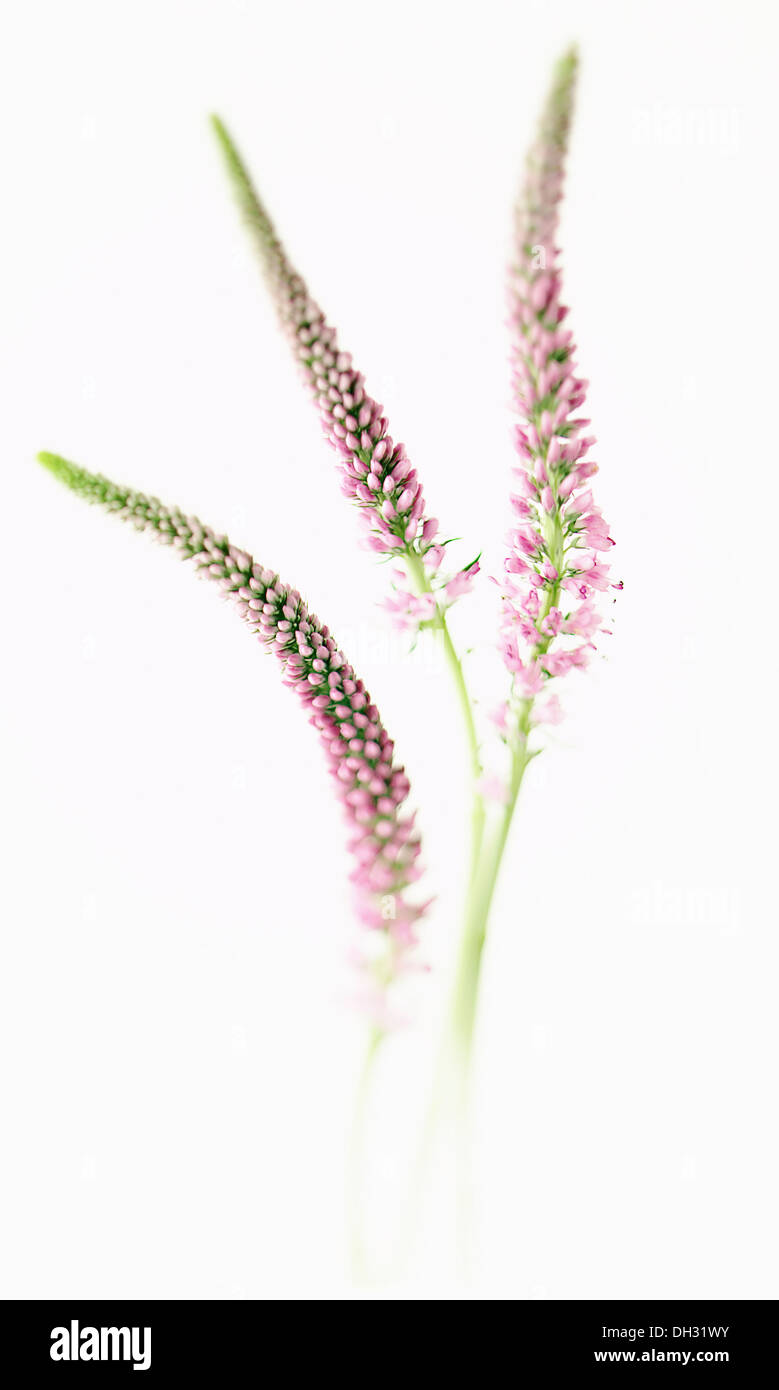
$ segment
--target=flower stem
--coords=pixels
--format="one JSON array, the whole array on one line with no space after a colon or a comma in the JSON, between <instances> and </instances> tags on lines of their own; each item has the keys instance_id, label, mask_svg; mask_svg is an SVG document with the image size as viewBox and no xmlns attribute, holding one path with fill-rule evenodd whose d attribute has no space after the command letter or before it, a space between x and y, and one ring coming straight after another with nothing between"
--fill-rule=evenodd
<instances>
[{"instance_id":1,"label":"flower stem","mask_svg":"<svg viewBox=\"0 0 779 1390\"><path fill-rule=\"evenodd\" d=\"M491 906L524 773L532 757L524 747L514 754L508 800L492 841L478 866L472 888L461 946L456 978L452 1018L453 1038L463 1079L467 1076L471 1053L482 958Z\"/></svg>"},{"instance_id":2,"label":"flower stem","mask_svg":"<svg viewBox=\"0 0 779 1390\"><path fill-rule=\"evenodd\" d=\"M443 649L458 697L465 728L473 787L473 805L471 823L471 852L469 882L469 900L472 893L480 855L486 819L484 799L477 786L483 772L479 740L473 713L472 703L462 665L448 627L445 610L437 605L435 623L441 634ZM405 557L409 574L419 593L429 594L433 592L424 564L416 551L408 550Z\"/></svg>"},{"instance_id":3,"label":"flower stem","mask_svg":"<svg viewBox=\"0 0 779 1390\"><path fill-rule=\"evenodd\" d=\"M447 624L445 610L436 604L435 626L441 632L444 650L457 692L465 725L470 757L471 766L474 776L479 777L482 771L478 736L472 710L471 702L461 662L459 658ZM404 557L412 581L420 594L433 594L433 590L422 560L416 552L409 548Z\"/></svg>"},{"instance_id":4,"label":"flower stem","mask_svg":"<svg viewBox=\"0 0 779 1390\"><path fill-rule=\"evenodd\" d=\"M532 759L526 744L514 754L508 800L491 841L476 869L472 883L456 974L450 1022L449 1059L454 1115L456 1153L458 1260L461 1277L469 1278L472 1260L472 1204L470 1106L470 1086L471 1060L482 963L490 911L519 793L527 766Z\"/></svg>"},{"instance_id":5,"label":"flower stem","mask_svg":"<svg viewBox=\"0 0 779 1390\"><path fill-rule=\"evenodd\" d=\"M376 1053L384 1035L379 1029L372 1029L356 1095L352 1131L348 1186L348 1204L352 1273L357 1280L364 1281L368 1273L363 1231L364 1161L363 1157L365 1118ZM477 787L482 769L479 741L470 697L461 662L447 624L445 610L436 604L435 629L441 633L444 652L455 686L465 726L473 790L470 867L466 901L470 906L480 859L486 817L484 799ZM434 1085L425 1133L417 1158L416 1181L412 1182L405 1222L401 1222L406 1237L401 1242L401 1252L409 1241L440 1106L440 1088ZM415 550L408 549L404 557L410 577L419 593L433 593L432 588L422 560Z\"/></svg>"}]
</instances>

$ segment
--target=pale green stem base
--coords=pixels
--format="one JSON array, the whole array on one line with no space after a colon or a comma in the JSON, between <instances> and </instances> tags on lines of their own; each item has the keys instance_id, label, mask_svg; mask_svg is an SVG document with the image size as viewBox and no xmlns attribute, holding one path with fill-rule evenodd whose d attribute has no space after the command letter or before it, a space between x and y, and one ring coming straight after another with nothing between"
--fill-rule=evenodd
<instances>
[{"instance_id":1,"label":"pale green stem base","mask_svg":"<svg viewBox=\"0 0 779 1390\"><path fill-rule=\"evenodd\" d=\"M369 1272L364 1241L364 1155L366 1114L376 1056L385 1035L382 1030L374 1026L371 1030L356 1092L347 1168L347 1205L351 1272L356 1282L366 1282Z\"/></svg>"},{"instance_id":2,"label":"pale green stem base","mask_svg":"<svg viewBox=\"0 0 779 1390\"><path fill-rule=\"evenodd\" d=\"M396 1260L398 1266L411 1245L429 1156L447 1095L452 1098L457 1135L457 1169L461 1270L467 1272L470 1223L469 1075L482 959L490 910L524 773L533 756L527 750L532 701L524 702L520 726L521 746L514 752L508 798L489 844L485 848L486 806L478 784L482 774L480 748L469 694L461 663L448 628L445 611L437 607L435 621L458 696L465 724L473 786L470 859L464 928L457 967L450 1018L435 1074L427 1120L410 1187ZM362 1231L362 1156L364 1117L374 1058L383 1034L374 1031L370 1040L357 1097L353 1136L350 1190L350 1222L353 1271L358 1278L367 1276ZM413 551L405 556L409 574L419 593L433 592L421 559Z\"/></svg>"},{"instance_id":3,"label":"pale green stem base","mask_svg":"<svg viewBox=\"0 0 779 1390\"><path fill-rule=\"evenodd\" d=\"M461 1277L468 1278L471 1266L472 1200L470 1106L470 1072L481 970L489 916L521 784L531 757L523 751L515 755L508 800L494 835L477 867L472 884L456 974L450 1024L450 1050L455 1114L458 1210L458 1261Z\"/></svg>"},{"instance_id":4,"label":"pale green stem base","mask_svg":"<svg viewBox=\"0 0 779 1390\"><path fill-rule=\"evenodd\" d=\"M531 757L523 751L515 755L508 799L492 842L480 858L473 877L456 978L452 1020L453 1041L464 1067L468 1068L472 1043L482 956L491 906L523 777Z\"/></svg>"},{"instance_id":5,"label":"pale green stem base","mask_svg":"<svg viewBox=\"0 0 779 1390\"><path fill-rule=\"evenodd\" d=\"M529 697L521 700L508 797L494 840L483 857L479 856L474 868L456 978L451 1020L451 1038L455 1075L458 1134L458 1163L462 1241L466 1247L469 1241L470 1179L469 1083L472 1048L483 952L489 915L519 793L526 770L535 755L528 750L534 699ZM564 539L559 517L556 513L549 521L549 543L558 575L562 573L564 565ZM560 594L560 577L548 588L539 616L539 628L557 602ZM540 639L534 653L535 658L543 654L549 645L549 637Z\"/></svg>"},{"instance_id":6,"label":"pale green stem base","mask_svg":"<svg viewBox=\"0 0 779 1390\"><path fill-rule=\"evenodd\" d=\"M471 838L467 898L469 916L481 853L486 820L484 799L477 786L482 772L479 742L469 693L462 666L448 627L445 611L437 605L434 626L441 636L444 653L455 687L465 727L472 784ZM375 1055L382 1036L374 1031L370 1039L356 1098L351 1151L349 1183L349 1220L352 1270L355 1277L363 1281L368 1274L363 1237L363 1166L362 1157L365 1114ZM437 1083L433 1088L433 1097L415 1167L415 1179L410 1190L410 1205L407 1210L401 1247L405 1248L410 1239L413 1220L440 1109L441 1088ZM433 592L423 561L413 550L404 556L410 579L419 594L429 594Z\"/></svg>"}]
</instances>

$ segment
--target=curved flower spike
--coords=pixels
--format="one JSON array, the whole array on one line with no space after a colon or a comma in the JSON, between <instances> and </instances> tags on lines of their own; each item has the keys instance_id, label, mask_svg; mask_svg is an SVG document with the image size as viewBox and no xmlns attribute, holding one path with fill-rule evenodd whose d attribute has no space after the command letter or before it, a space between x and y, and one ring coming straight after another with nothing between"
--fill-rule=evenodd
<instances>
[{"instance_id":1,"label":"curved flower spike","mask_svg":"<svg viewBox=\"0 0 779 1390\"><path fill-rule=\"evenodd\" d=\"M514 471L519 483L511 500L515 518L505 565L501 643L503 658L513 678L514 705L508 709L508 735L526 739L531 723L556 722L560 716L556 694L533 705L554 678L587 664L602 624L593 598L611 587L608 568L599 557L615 543L587 485L598 465L586 457L595 438L582 434L590 422L577 414L585 399L586 382L576 375L572 332L562 326L568 310L559 301L561 281L556 240L577 61L573 50L560 63L528 161L525 186L516 214L517 259L510 277L511 322L517 338L512 352L514 393L523 424L516 429L516 445L522 462Z\"/></svg>"},{"instance_id":2,"label":"curved flower spike","mask_svg":"<svg viewBox=\"0 0 779 1390\"><path fill-rule=\"evenodd\" d=\"M213 115L212 122L241 209L257 247L282 326L290 342L305 383L319 411L325 436L337 452L343 493L358 505L368 530L368 544L374 550L407 559L415 587L429 591L430 578L438 573L445 548L436 542L439 521L427 516L423 488L402 444L393 442L382 407L366 391L363 376L353 367L351 355L339 347L336 332L312 298L305 282L290 262L238 152L221 120ZM472 569L439 581L442 608L468 589L476 571Z\"/></svg>"},{"instance_id":3,"label":"curved flower spike","mask_svg":"<svg viewBox=\"0 0 779 1390\"><path fill-rule=\"evenodd\" d=\"M381 934L387 950L365 962L371 971L370 994L379 1027L384 1022L387 986L408 963L410 948L416 943L415 926L427 907L410 904L406 895L411 884L419 878L420 841L412 816L401 812L409 791L408 777L394 757L394 746L370 697L326 627L311 613L297 591L281 581L277 574L194 518L143 494L115 484L56 455L42 453L38 460L74 492L177 549L182 558L192 560L200 575L216 583L224 595L234 601L241 617L281 662L286 684L296 691L320 737L350 831L349 847L355 864L350 876L355 888L357 913L363 924Z\"/></svg>"}]
</instances>

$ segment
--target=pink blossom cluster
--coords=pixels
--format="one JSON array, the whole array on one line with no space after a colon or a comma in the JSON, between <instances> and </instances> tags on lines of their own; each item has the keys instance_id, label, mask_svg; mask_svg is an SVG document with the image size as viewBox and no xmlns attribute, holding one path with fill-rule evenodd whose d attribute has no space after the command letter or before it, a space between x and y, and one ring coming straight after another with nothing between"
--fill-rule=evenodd
<instances>
[{"instance_id":1,"label":"pink blossom cluster","mask_svg":"<svg viewBox=\"0 0 779 1390\"><path fill-rule=\"evenodd\" d=\"M408 902L406 891L419 877L420 840L411 815L401 813L409 792L409 779L395 759L395 747L369 694L324 624L308 610L299 593L281 581L278 575L192 517L143 494L120 486L56 456L41 454L41 461L75 492L175 548L237 605L238 612L282 664L285 684L294 689L318 732L350 831L349 848L355 864L350 876L356 893L358 916L366 926L384 932L392 949L389 973L386 958L381 962L382 986L406 963L407 950L416 943L415 925L426 909Z\"/></svg>"},{"instance_id":2,"label":"pink blossom cluster","mask_svg":"<svg viewBox=\"0 0 779 1390\"><path fill-rule=\"evenodd\" d=\"M386 605L398 625L411 632L440 615L471 587L479 566L471 565L453 575L441 572L446 547L439 542L439 520L427 516L423 487L402 443L393 441L383 409L366 391L363 375L354 368L351 355L340 348L335 329L327 321L298 271L293 267L242 160L221 120L214 116L213 125L246 220L254 238L283 329L288 337L305 383L319 411L324 434L337 454L342 493L357 504L367 528L367 546L385 556L420 558L424 565L424 593L414 593L405 574Z\"/></svg>"},{"instance_id":3,"label":"pink blossom cluster","mask_svg":"<svg viewBox=\"0 0 779 1390\"><path fill-rule=\"evenodd\" d=\"M589 420L577 414L585 400L586 382L576 375L572 332L563 326L568 311L560 302L561 281L556 240L576 62L572 54L561 63L529 160L523 196L517 214L518 257L510 278L510 313L516 336L512 357L514 395L524 423L516 428L516 445L522 463L513 470L518 482L511 500L514 517L505 564L500 645L504 661L512 675L514 692L522 703L524 734L532 722L556 722L561 713L555 695L533 705L552 679L587 666L603 623L595 600L612 586L603 556L614 544L588 484L598 468L588 455L595 438L585 433ZM505 728L506 711L497 716Z\"/></svg>"},{"instance_id":4,"label":"pink blossom cluster","mask_svg":"<svg viewBox=\"0 0 779 1390\"><path fill-rule=\"evenodd\" d=\"M353 368L351 355L338 347L336 332L310 297L302 279L281 260L276 279L280 314L295 345L302 372L318 407L325 436L338 454L342 493L357 504L368 527L368 545L377 552L402 552L412 548L425 557L428 568L435 569L437 520L426 516L423 488L402 444L393 442L382 407L366 392L363 376Z\"/></svg>"},{"instance_id":5,"label":"pink blossom cluster","mask_svg":"<svg viewBox=\"0 0 779 1390\"><path fill-rule=\"evenodd\" d=\"M443 577L434 591L416 593L411 589L406 571L395 568L392 573L393 595L382 602L382 606L390 615L393 625L401 631L415 633L425 626L435 627L443 613L459 598L470 591L480 570L478 559L449 578Z\"/></svg>"},{"instance_id":6,"label":"pink blossom cluster","mask_svg":"<svg viewBox=\"0 0 779 1390\"><path fill-rule=\"evenodd\" d=\"M424 557L429 568L436 569L438 550L433 544L438 531L438 520L427 517L422 485L402 443L393 442L382 407L366 391L363 376L353 367L351 354L340 349L337 335L310 294L304 279L293 267L231 139L220 119L212 120L243 211L258 247L282 326L288 336L306 384L320 412L324 434L337 453L343 493L358 504L369 531L368 544L378 552L413 552Z\"/></svg>"}]
</instances>

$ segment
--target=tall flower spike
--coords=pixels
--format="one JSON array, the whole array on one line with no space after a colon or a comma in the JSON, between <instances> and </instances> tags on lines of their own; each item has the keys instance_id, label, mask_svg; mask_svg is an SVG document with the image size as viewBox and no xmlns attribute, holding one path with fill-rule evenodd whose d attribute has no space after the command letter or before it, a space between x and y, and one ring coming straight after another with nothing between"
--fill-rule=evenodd
<instances>
[{"instance_id":1,"label":"tall flower spike","mask_svg":"<svg viewBox=\"0 0 779 1390\"><path fill-rule=\"evenodd\" d=\"M516 339L512 354L514 395L524 423L516 428L516 445L522 463L514 471L519 485L511 499L516 528L510 531L501 627L501 652L513 679L513 699L507 712L506 736L525 740L532 723L558 721L558 697L546 693L552 680L587 664L602 624L594 599L612 586L600 555L614 545L588 484L598 465L586 457L595 439L583 433L590 422L577 414L585 399L586 382L576 375L572 332L562 326L568 311L560 302L561 280L556 242L567 143L577 65L573 50L560 61L527 165L526 181L516 216L517 258L509 279L510 316Z\"/></svg>"},{"instance_id":2,"label":"tall flower spike","mask_svg":"<svg viewBox=\"0 0 779 1390\"><path fill-rule=\"evenodd\" d=\"M393 442L382 407L366 391L363 376L353 367L351 355L339 346L336 333L310 294L307 285L291 263L234 144L221 120L213 115L212 122L242 213L257 247L283 330L288 338L305 383L319 411L324 434L337 453L343 494L357 504L368 530L368 544L373 550L405 558L417 587L428 590L435 575L438 606L444 609L470 588L479 565L475 562L449 579L438 575L445 548L436 542L439 521L427 516L423 488L402 444ZM391 612L409 616L405 625L413 626L423 619L401 584L399 602L390 601Z\"/></svg>"},{"instance_id":3,"label":"tall flower spike","mask_svg":"<svg viewBox=\"0 0 779 1390\"><path fill-rule=\"evenodd\" d=\"M410 965L409 952L416 943L415 925L426 909L408 902L407 890L419 877L420 842L413 816L401 812L409 791L408 777L394 757L394 746L370 697L326 627L310 612L298 593L267 568L193 517L143 494L115 484L56 455L42 453L38 460L75 493L177 549L182 558L192 560L200 575L216 583L224 595L234 601L241 617L281 662L286 684L296 691L320 737L350 831L349 847L355 864L351 873L359 919L380 936L384 949L363 959L370 975L367 994L378 1027L386 1020L386 990L398 973Z\"/></svg>"}]
</instances>

